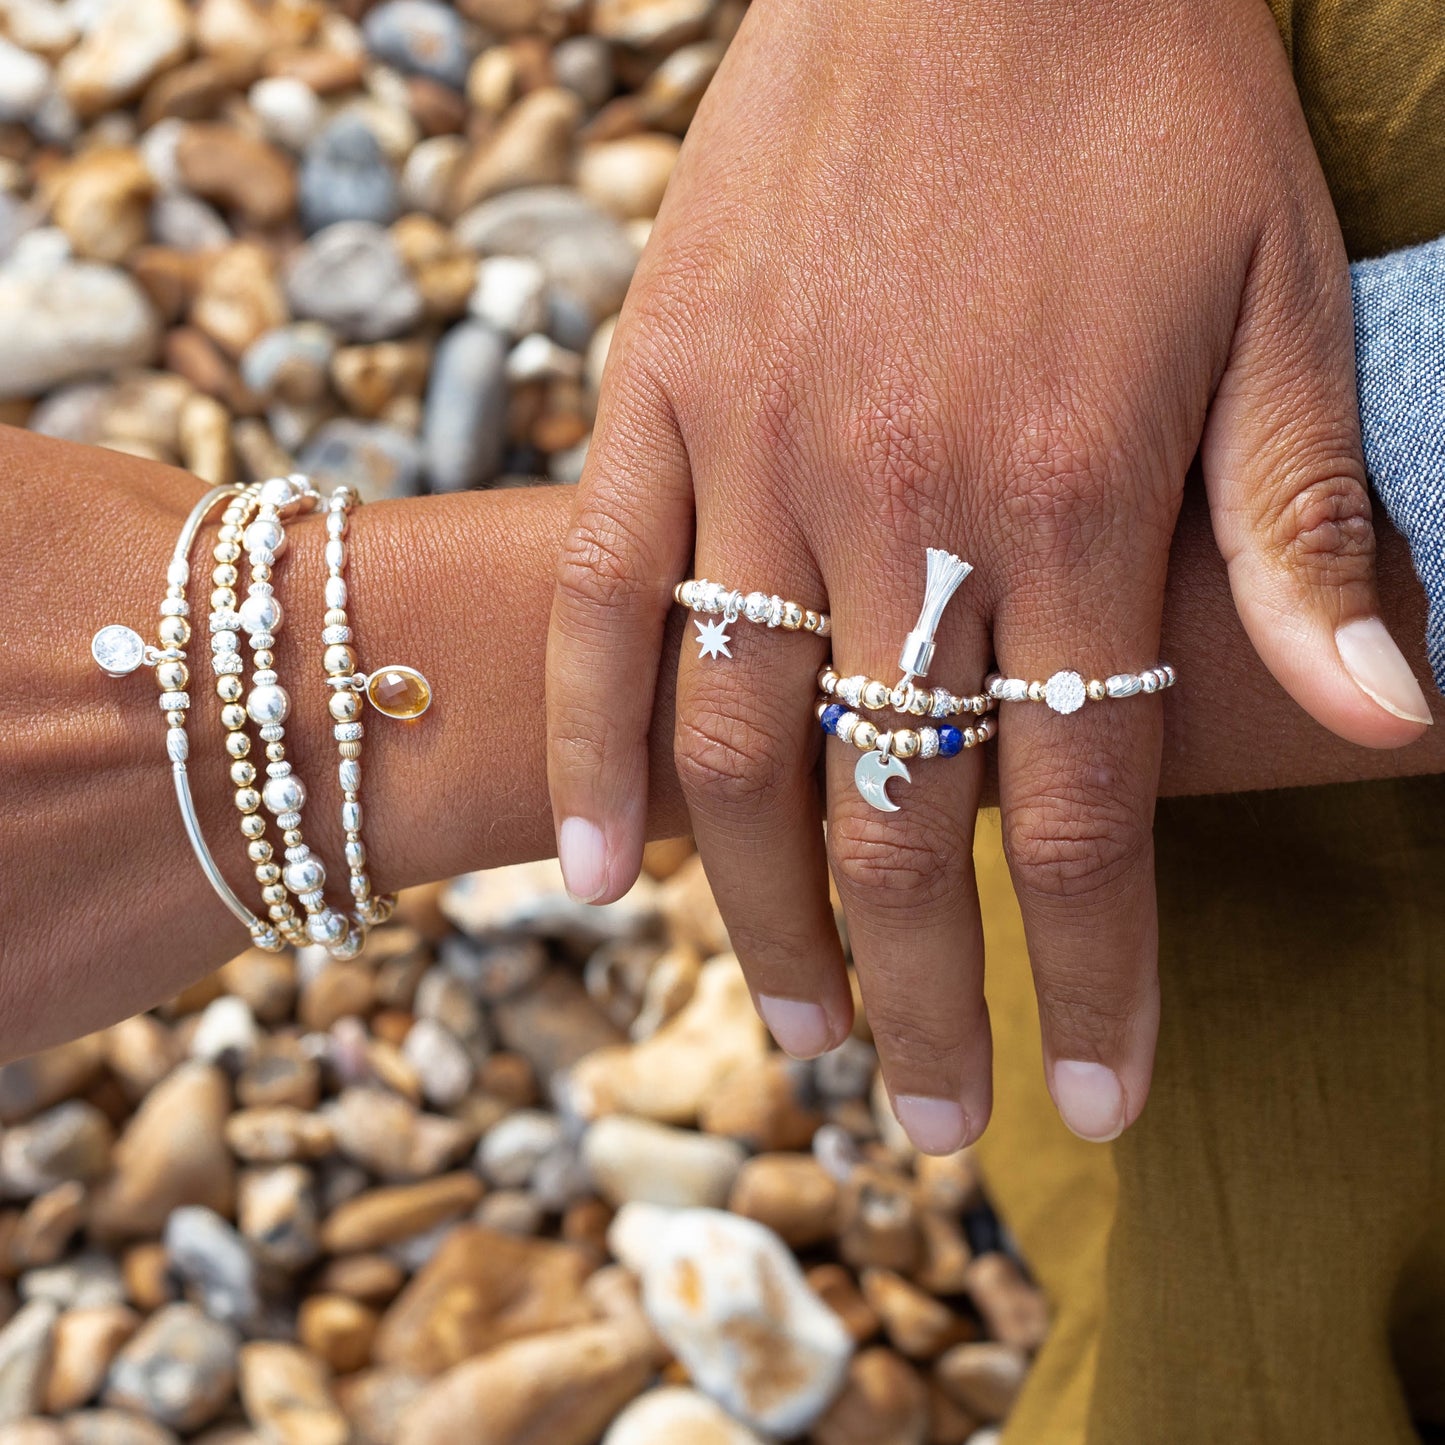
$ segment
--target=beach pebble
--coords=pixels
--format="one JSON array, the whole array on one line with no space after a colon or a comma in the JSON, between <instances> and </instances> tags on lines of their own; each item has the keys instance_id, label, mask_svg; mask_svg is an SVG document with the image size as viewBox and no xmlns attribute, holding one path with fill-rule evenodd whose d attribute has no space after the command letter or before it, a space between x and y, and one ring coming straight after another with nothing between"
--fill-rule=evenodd
<instances>
[{"instance_id":1,"label":"beach pebble","mask_svg":"<svg viewBox=\"0 0 1445 1445\"><path fill-rule=\"evenodd\" d=\"M0 121L7 123L24 123L34 116L49 92L52 82L51 68L44 59L7 40L0 39Z\"/></svg>"},{"instance_id":2,"label":"beach pebble","mask_svg":"<svg viewBox=\"0 0 1445 1445\"><path fill-rule=\"evenodd\" d=\"M543 329L547 325L548 311L545 273L539 263L531 257L493 256L483 260L478 268L476 284L468 308L472 316L507 336L517 337Z\"/></svg>"},{"instance_id":3,"label":"beach pebble","mask_svg":"<svg viewBox=\"0 0 1445 1445\"><path fill-rule=\"evenodd\" d=\"M362 31L373 54L407 73L425 75L457 90L465 84L470 55L465 26L454 9L435 0L389 0L367 12Z\"/></svg>"},{"instance_id":4,"label":"beach pebble","mask_svg":"<svg viewBox=\"0 0 1445 1445\"><path fill-rule=\"evenodd\" d=\"M53 1337L59 1314L58 1307L50 1300L36 1299L24 1305L0 1330L0 1425L17 1421L37 1412L41 1405L50 1365Z\"/></svg>"},{"instance_id":5,"label":"beach pebble","mask_svg":"<svg viewBox=\"0 0 1445 1445\"><path fill-rule=\"evenodd\" d=\"M275 1341L255 1341L242 1346L239 1357L239 1393L248 1420L264 1439L277 1445L348 1445L351 1435L349 1424L331 1394L324 1364L292 1344Z\"/></svg>"},{"instance_id":6,"label":"beach pebble","mask_svg":"<svg viewBox=\"0 0 1445 1445\"><path fill-rule=\"evenodd\" d=\"M95 0L89 8L92 19L78 45L64 56L58 70L58 84L67 102L80 117L87 119L106 109L133 99L155 76L183 59L191 39L191 14L182 0Z\"/></svg>"},{"instance_id":7,"label":"beach pebble","mask_svg":"<svg viewBox=\"0 0 1445 1445\"><path fill-rule=\"evenodd\" d=\"M502 335L486 324L469 320L451 328L437 346L427 392L423 428L423 444L428 480L435 491L456 491L487 484L497 476L506 446L505 422L508 400L505 372L506 345Z\"/></svg>"},{"instance_id":8,"label":"beach pebble","mask_svg":"<svg viewBox=\"0 0 1445 1445\"><path fill-rule=\"evenodd\" d=\"M768 1445L760 1436L729 1414L707 1396L694 1390L677 1386L664 1386L639 1396L617 1417L603 1438L602 1445L713 1445Z\"/></svg>"},{"instance_id":9,"label":"beach pebble","mask_svg":"<svg viewBox=\"0 0 1445 1445\"><path fill-rule=\"evenodd\" d=\"M60 1415L85 1405L98 1393L115 1356L141 1325L141 1316L127 1305L117 1303L66 1310L56 1321L52 1339L52 1353L44 1391L43 1407L48 1414Z\"/></svg>"},{"instance_id":10,"label":"beach pebble","mask_svg":"<svg viewBox=\"0 0 1445 1445\"><path fill-rule=\"evenodd\" d=\"M324 322L351 341L377 341L401 334L420 320L424 302L386 231L372 222L346 221L319 232L294 254L287 276L287 291L297 316Z\"/></svg>"},{"instance_id":11,"label":"beach pebble","mask_svg":"<svg viewBox=\"0 0 1445 1445\"><path fill-rule=\"evenodd\" d=\"M188 1304L180 1303L160 1308L121 1349L109 1371L103 1399L108 1406L132 1410L180 1432L193 1431L215 1419L231 1399L235 1385L239 1341L233 1329Z\"/></svg>"},{"instance_id":12,"label":"beach pebble","mask_svg":"<svg viewBox=\"0 0 1445 1445\"><path fill-rule=\"evenodd\" d=\"M256 1260L241 1235L215 1211L201 1207L176 1208L167 1221L164 1240L170 1267L210 1318L245 1329L260 1320L261 1308Z\"/></svg>"},{"instance_id":13,"label":"beach pebble","mask_svg":"<svg viewBox=\"0 0 1445 1445\"><path fill-rule=\"evenodd\" d=\"M87 1182L97 1179L109 1168L114 1138L111 1122L98 1107L75 1099L61 1104L6 1132L0 1142L0 1183L7 1194L27 1198L69 1180Z\"/></svg>"},{"instance_id":14,"label":"beach pebble","mask_svg":"<svg viewBox=\"0 0 1445 1445\"><path fill-rule=\"evenodd\" d=\"M342 221L362 221L387 226L399 211L399 186L385 153L372 128L356 115L342 114L315 135L306 147L299 174L299 212L304 227L310 234Z\"/></svg>"},{"instance_id":15,"label":"beach pebble","mask_svg":"<svg viewBox=\"0 0 1445 1445\"><path fill-rule=\"evenodd\" d=\"M723 1207L746 1157L741 1147L730 1141L631 1117L613 1114L590 1125L583 1139L582 1157L600 1194L615 1206L639 1200L655 1205Z\"/></svg>"}]
</instances>

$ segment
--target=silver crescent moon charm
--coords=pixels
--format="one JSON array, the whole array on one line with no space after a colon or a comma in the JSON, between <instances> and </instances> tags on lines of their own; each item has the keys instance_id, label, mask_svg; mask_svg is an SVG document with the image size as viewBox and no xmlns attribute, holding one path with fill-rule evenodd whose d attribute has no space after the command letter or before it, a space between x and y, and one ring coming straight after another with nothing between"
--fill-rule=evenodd
<instances>
[{"instance_id":1,"label":"silver crescent moon charm","mask_svg":"<svg viewBox=\"0 0 1445 1445\"><path fill-rule=\"evenodd\" d=\"M887 792L887 782L896 777L911 783L911 775L906 765L893 754L884 755L877 751L869 751L861 756L855 769L855 783L860 794L873 808L883 812L899 811L899 805L890 799Z\"/></svg>"}]
</instances>

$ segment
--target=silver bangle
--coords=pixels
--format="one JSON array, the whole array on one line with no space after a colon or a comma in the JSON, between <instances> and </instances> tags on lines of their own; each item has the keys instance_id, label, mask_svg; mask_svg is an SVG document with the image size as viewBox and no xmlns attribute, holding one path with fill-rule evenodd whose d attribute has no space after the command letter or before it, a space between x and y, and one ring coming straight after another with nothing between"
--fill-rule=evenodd
<instances>
[{"instance_id":1,"label":"silver bangle","mask_svg":"<svg viewBox=\"0 0 1445 1445\"><path fill-rule=\"evenodd\" d=\"M245 489L238 485L212 488L197 503L184 523L167 569L167 592L160 605L159 647L147 646L135 631L117 623L101 628L92 639L92 655L99 666L112 677L126 676L142 665L155 666L161 701L167 724L166 749L185 832L201 870L227 908L247 929L256 946L272 953L283 948L283 939L273 924L258 917L233 891L222 874L203 838L186 768L190 742L185 726L190 705L185 646L191 635L186 588L189 578L189 553L198 530L219 502L240 496Z\"/></svg>"},{"instance_id":2,"label":"silver bangle","mask_svg":"<svg viewBox=\"0 0 1445 1445\"><path fill-rule=\"evenodd\" d=\"M1157 693L1173 686L1177 680L1177 671L1170 664L1160 664L1135 673L1118 673L1103 679L1086 680L1080 673L1070 670L1058 671L1045 681L1034 681L991 674L985 681L985 691L990 698L998 702L1042 702L1061 715L1067 715L1079 710L1086 703Z\"/></svg>"}]
</instances>

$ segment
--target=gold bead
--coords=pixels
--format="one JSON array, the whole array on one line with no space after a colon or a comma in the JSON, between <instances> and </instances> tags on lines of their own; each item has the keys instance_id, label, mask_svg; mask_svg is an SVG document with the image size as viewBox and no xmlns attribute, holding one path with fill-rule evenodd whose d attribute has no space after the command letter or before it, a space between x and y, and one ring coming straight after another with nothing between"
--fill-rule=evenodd
<instances>
[{"instance_id":1,"label":"gold bead","mask_svg":"<svg viewBox=\"0 0 1445 1445\"><path fill-rule=\"evenodd\" d=\"M261 802L260 795L254 788L244 787L237 790L234 796L235 805L242 814L253 814L259 809Z\"/></svg>"},{"instance_id":2,"label":"gold bead","mask_svg":"<svg viewBox=\"0 0 1445 1445\"><path fill-rule=\"evenodd\" d=\"M820 623L820 617L818 613L809 609L805 614L803 626L805 630L811 633L816 632Z\"/></svg>"},{"instance_id":3,"label":"gold bead","mask_svg":"<svg viewBox=\"0 0 1445 1445\"><path fill-rule=\"evenodd\" d=\"M894 735L893 746L893 753L900 758L907 759L917 755L921 745L920 734L910 729L898 730Z\"/></svg>"},{"instance_id":4,"label":"gold bead","mask_svg":"<svg viewBox=\"0 0 1445 1445\"><path fill-rule=\"evenodd\" d=\"M164 646L184 647L191 637L191 626L183 616L166 616L161 619L159 627L159 637Z\"/></svg>"},{"instance_id":5,"label":"gold bead","mask_svg":"<svg viewBox=\"0 0 1445 1445\"><path fill-rule=\"evenodd\" d=\"M329 676L344 676L355 673L357 666L355 654L349 646L338 644L326 647L323 656L323 667Z\"/></svg>"},{"instance_id":6,"label":"gold bead","mask_svg":"<svg viewBox=\"0 0 1445 1445\"><path fill-rule=\"evenodd\" d=\"M1027 696L1029 700L1036 701L1043 701L1045 696L1045 686L1043 682L1039 681L1031 681L1027 687Z\"/></svg>"},{"instance_id":7,"label":"gold bead","mask_svg":"<svg viewBox=\"0 0 1445 1445\"><path fill-rule=\"evenodd\" d=\"M344 742L338 745L338 750L341 757L345 759L359 759L362 754L362 743L357 741Z\"/></svg>"},{"instance_id":8,"label":"gold bead","mask_svg":"<svg viewBox=\"0 0 1445 1445\"><path fill-rule=\"evenodd\" d=\"M283 832L283 842L286 848L300 847L303 841L302 835L299 829L288 829Z\"/></svg>"},{"instance_id":9,"label":"gold bead","mask_svg":"<svg viewBox=\"0 0 1445 1445\"><path fill-rule=\"evenodd\" d=\"M230 771L231 780L237 787L244 788L248 787L255 781L256 775L255 765L246 760L242 759L233 762Z\"/></svg>"},{"instance_id":10,"label":"gold bead","mask_svg":"<svg viewBox=\"0 0 1445 1445\"><path fill-rule=\"evenodd\" d=\"M279 882L281 877L281 869L275 863L267 861L259 864L255 867L254 873L257 881L264 885L270 885Z\"/></svg>"},{"instance_id":11,"label":"gold bead","mask_svg":"<svg viewBox=\"0 0 1445 1445\"><path fill-rule=\"evenodd\" d=\"M1095 701L1104 700L1108 694L1104 681L1093 679L1086 683L1086 694L1089 699Z\"/></svg>"},{"instance_id":12,"label":"gold bead","mask_svg":"<svg viewBox=\"0 0 1445 1445\"><path fill-rule=\"evenodd\" d=\"M804 619L803 609L797 604L793 602L785 602L782 619L782 625L785 630L798 630L802 627Z\"/></svg>"},{"instance_id":13,"label":"gold bead","mask_svg":"<svg viewBox=\"0 0 1445 1445\"><path fill-rule=\"evenodd\" d=\"M263 864L271 861L274 851L271 844L263 839L248 842L247 851L248 857L254 864Z\"/></svg>"},{"instance_id":14,"label":"gold bead","mask_svg":"<svg viewBox=\"0 0 1445 1445\"><path fill-rule=\"evenodd\" d=\"M259 563L252 566L251 571L251 581L256 582L269 582L272 574L269 564Z\"/></svg>"},{"instance_id":15,"label":"gold bead","mask_svg":"<svg viewBox=\"0 0 1445 1445\"><path fill-rule=\"evenodd\" d=\"M266 748L266 756L268 761L275 762L283 761L285 757L285 748L283 743L279 742L270 742Z\"/></svg>"},{"instance_id":16,"label":"gold bead","mask_svg":"<svg viewBox=\"0 0 1445 1445\"><path fill-rule=\"evenodd\" d=\"M236 566L227 563L222 563L213 568L212 579L215 586L233 588L238 584L239 576Z\"/></svg>"},{"instance_id":17,"label":"gold bead","mask_svg":"<svg viewBox=\"0 0 1445 1445\"><path fill-rule=\"evenodd\" d=\"M243 692L243 685L240 677L234 674L227 674L218 678L216 686L217 695L224 702L239 702Z\"/></svg>"},{"instance_id":18,"label":"gold bead","mask_svg":"<svg viewBox=\"0 0 1445 1445\"><path fill-rule=\"evenodd\" d=\"M228 754L233 758L245 758L250 751L251 741L246 732L235 732L227 735L225 744Z\"/></svg>"},{"instance_id":19,"label":"gold bead","mask_svg":"<svg viewBox=\"0 0 1445 1445\"><path fill-rule=\"evenodd\" d=\"M233 542L222 542L217 545L213 551L213 556L216 561L222 563L235 563L242 556L240 546Z\"/></svg>"},{"instance_id":20,"label":"gold bead","mask_svg":"<svg viewBox=\"0 0 1445 1445\"><path fill-rule=\"evenodd\" d=\"M338 626L344 627L348 625L348 618L345 609L333 608L327 610L324 615L323 622L325 627Z\"/></svg>"},{"instance_id":21,"label":"gold bead","mask_svg":"<svg viewBox=\"0 0 1445 1445\"><path fill-rule=\"evenodd\" d=\"M228 730L235 731L243 728L247 720L246 709L237 703L229 703L222 708L221 717L223 724Z\"/></svg>"},{"instance_id":22,"label":"gold bead","mask_svg":"<svg viewBox=\"0 0 1445 1445\"><path fill-rule=\"evenodd\" d=\"M852 740L861 751L871 750L877 743L879 734L878 729L874 724L866 720L861 720L854 731Z\"/></svg>"},{"instance_id":23,"label":"gold bead","mask_svg":"<svg viewBox=\"0 0 1445 1445\"><path fill-rule=\"evenodd\" d=\"M210 608L214 611L234 611L238 604L236 592L232 588L218 587L210 593Z\"/></svg>"},{"instance_id":24,"label":"gold bead","mask_svg":"<svg viewBox=\"0 0 1445 1445\"><path fill-rule=\"evenodd\" d=\"M356 694L348 691L336 691L329 700L328 705L331 716L339 722L352 722L360 715L361 703Z\"/></svg>"},{"instance_id":25,"label":"gold bead","mask_svg":"<svg viewBox=\"0 0 1445 1445\"><path fill-rule=\"evenodd\" d=\"M260 648L253 653L253 669L258 670L268 670L274 667L274 654L270 649Z\"/></svg>"},{"instance_id":26,"label":"gold bead","mask_svg":"<svg viewBox=\"0 0 1445 1445\"><path fill-rule=\"evenodd\" d=\"M287 897L287 891L284 885L279 883L267 884L262 889L262 897L264 902L273 905L277 905L285 902Z\"/></svg>"},{"instance_id":27,"label":"gold bead","mask_svg":"<svg viewBox=\"0 0 1445 1445\"><path fill-rule=\"evenodd\" d=\"M252 840L259 839L264 833L266 825L263 817L258 814L243 816L240 822L242 836Z\"/></svg>"},{"instance_id":28,"label":"gold bead","mask_svg":"<svg viewBox=\"0 0 1445 1445\"><path fill-rule=\"evenodd\" d=\"M165 720L168 727L175 728L184 728L187 718L186 712L182 710L170 710L165 715Z\"/></svg>"},{"instance_id":29,"label":"gold bead","mask_svg":"<svg viewBox=\"0 0 1445 1445\"><path fill-rule=\"evenodd\" d=\"M156 669L156 681L162 691L177 691L185 689L189 681L189 671L185 664L179 661L167 661L159 664Z\"/></svg>"}]
</instances>

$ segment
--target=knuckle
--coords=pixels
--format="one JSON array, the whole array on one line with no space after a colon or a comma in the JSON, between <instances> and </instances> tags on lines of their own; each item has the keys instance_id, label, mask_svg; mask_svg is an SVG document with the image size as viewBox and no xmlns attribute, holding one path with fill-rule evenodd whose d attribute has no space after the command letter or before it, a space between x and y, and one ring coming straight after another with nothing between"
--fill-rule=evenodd
<instances>
[{"instance_id":1,"label":"knuckle","mask_svg":"<svg viewBox=\"0 0 1445 1445\"><path fill-rule=\"evenodd\" d=\"M749 720L726 712L710 711L678 719L674 749L676 770L686 797L703 805L733 811L755 811L777 796L789 779L789 762L779 744Z\"/></svg>"},{"instance_id":2,"label":"knuckle","mask_svg":"<svg viewBox=\"0 0 1445 1445\"><path fill-rule=\"evenodd\" d=\"M549 764L554 773L574 777L597 777L617 755L622 740L615 725L609 722L604 710L572 707L553 719L548 738L548 752Z\"/></svg>"},{"instance_id":3,"label":"knuckle","mask_svg":"<svg viewBox=\"0 0 1445 1445\"><path fill-rule=\"evenodd\" d=\"M640 531L626 518L594 505L586 510L568 531L556 564L556 578L560 599L578 610L614 613L616 609L633 610L640 602L651 601L659 585L639 563L647 554L646 542Z\"/></svg>"},{"instance_id":4,"label":"knuckle","mask_svg":"<svg viewBox=\"0 0 1445 1445\"><path fill-rule=\"evenodd\" d=\"M876 1039L883 1043L886 1058L895 1065L903 1060L921 1072L939 1070L949 1077L972 1042L969 1032L960 1028L953 1009L930 1010L905 1007L906 999L916 993L916 979L898 979L890 981L886 977L875 981L866 1007L869 1025Z\"/></svg>"},{"instance_id":5,"label":"knuckle","mask_svg":"<svg viewBox=\"0 0 1445 1445\"><path fill-rule=\"evenodd\" d=\"M850 809L829 823L828 840L832 870L841 892L877 911L909 913L935 906L950 898L959 887L960 851L948 831L928 827L903 825L882 814L865 815Z\"/></svg>"},{"instance_id":6,"label":"knuckle","mask_svg":"<svg viewBox=\"0 0 1445 1445\"><path fill-rule=\"evenodd\" d=\"M1291 493L1267 520L1266 535L1273 539L1277 560L1311 584L1331 587L1353 582L1369 574L1374 557L1374 535L1368 493L1362 477L1345 468L1328 468Z\"/></svg>"},{"instance_id":7,"label":"knuckle","mask_svg":"<svg viewBox=\"0 0 1445 1445\"><path fill-rule=\"evenodd\" d=\"M1130 809L1109 797L1060 794L1014 807L1006 834L1006 849L1011 873L1018 891L1039 898L1108 902L1131 880L1142 859L1147 857L1152 842L1149 828Z\"/></svg>"}]
</instances>

